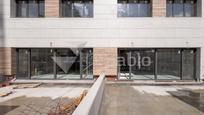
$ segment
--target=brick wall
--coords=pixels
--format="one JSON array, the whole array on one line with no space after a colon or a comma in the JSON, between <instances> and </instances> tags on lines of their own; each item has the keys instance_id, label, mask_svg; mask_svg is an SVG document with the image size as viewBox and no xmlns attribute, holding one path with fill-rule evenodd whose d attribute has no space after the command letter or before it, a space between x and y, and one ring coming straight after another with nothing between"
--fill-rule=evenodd
<instances>
[{"instance_id":1,"label":"brick wall","mask_svg":"<svg viewBox=\"0 0 204 115\"><path fill-rule=\"evenodd\" d=\"M152 16L155 17L165 17L166 15L166 0L152 0Z\"/></svg>"},{"instance_id":2,"label":"brick wall","mask_svg":"<svg viewBox=\"0 0 204 115\"><path fill-rule=\"evenodd\" d=\"M45 17L59 17L59 1L61 0L45 0Z\"/></svg>"},{"instance_id":3,"label":"brick wall","mask_svg":"<svg viewBox=\"0 0 204 115\"><path fill-rule=\"evenodd\" d=\"M93 51L93 72L95 76L97 76L101 74L101 73L105 73L107 77L108 76L116 76L117 74L117 48L94 48Z\"/></svg>"},{"instance_id":4,"label":"brick wall","mask_svg":"<svg viewBox=\"0 0 204 115\"><path fill-rule=\"evenodd\" d=\"M0 74L5 75L15 75L16 73L16 54L15 49L11 48L0 48Z\"/></svg>"}]
</instances>

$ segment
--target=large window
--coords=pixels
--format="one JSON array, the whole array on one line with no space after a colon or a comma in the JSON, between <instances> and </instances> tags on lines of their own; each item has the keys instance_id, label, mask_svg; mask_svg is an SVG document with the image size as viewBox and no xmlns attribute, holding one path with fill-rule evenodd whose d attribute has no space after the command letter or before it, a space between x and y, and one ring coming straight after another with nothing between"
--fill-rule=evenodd
<instances>
[{"instance_id":1,"label":"large window","mask_svg":"<svg viewBox=\"0 0 204 115\"><path fill-rule=\"evenodd\" d=\"M150 17L151 15L151 4L150 0L118 0L118 17Z\"/></svg>"},{"instance_id":2,"label":"large window","mask_svg":"<svg viewBox=\"0 0 204 115\"><path fill-rule=\"evenodd\" d=\"M157 78L160 79L180 79L181 71L180 72L181 68L181 50L179 49L158 49L157 62L158 62L157 65L158 70L157 73L158 73Z\"/></svg>"},{"instance_id":3,"label":"large window","mask_svg":"<svg viewBox=\"0 0 204 115\"><path fill-rule=\"evenodd\" d=\"M118 50L118 78L121 79L126 80L130 79L137 80L185 80L195 80L196 76L195 72L199 70L195 70L196 66L197 59L196 56L196 49L185 49L180 48L176 49L172 48L173 49L137 49L131 48L133 49L127 48L122 48Z\"/></svg>"},{"instance_id":4,"label":"large window","mask_svg":"<svg viewBox=\"0 0 204 115\"><path fill-rule=\"evenodd\" d=\"M18 57L17 66L17 78L30 79L92 79L93 77L93 56L92 52L93 52L91 48L82 49L80 48L72 48L56 49L40 48L36 48L32 49L17 49L17 54L18 52L17 59Z\"/></svg>"},{"instance_id":5,"label":"large window","mask_svg":"<svg viewBox=\"0 0 204 115\"><path fill-rule=\"evenodd\" d=\"M125 49L121 49L123 50L119 50L119 59L118 57L119 63L117 64L121 67L119 67L120 74L119 72L120 79L137 79L144 80L153 79L155 78L154 75L155 51L154 49L130 49L132 50Z\"/></svg>"},{"instance_id":6,"label":"large window","mask_svg":"<svg viewBox=\"0 0 204 115\"><path fill-rule=\"evenodd\" d=\"M44 0L16 0L16 17L44 17Z\"/></svg>"},{"instance_id":7,"label":"large window","mask_svg":"<svg viewBox=\"0 0 204 115\"><path fill-rule=\"evenodd\" d=\"M197 10L200 10L196 7L198 6L197 4L197 0L167 0L167 17L194 17L198 16L197 14Z\"/></svg>"},{"instance_id":8,"label":"large window","mask_svg":"<svg viewBox=\"0 0 204 115\"><path fill-rule=\"evenodd\" d=\"M55 62L57 66L56 69L57 69L56 73L57 71L57 78L60 79L80 79L80 53L79 49L75 48L77 49L57 49L56 52L56 58Z\"/></svg>"},{"instance_id":9,"label":"large window","mask_svg":"<svg viewBox=\"0 0 204 115\"><path fill-rule=\"evenodd\" d=\"M27 79L29 75L29 65L30 67L29 62L29 50L27 49L21 49L17 50L17 55L18 53L17 57L18 61L17 59L17 76L20 78Z\"/></svg>"},{"instance_id":10,"label":"large window","mask_svg":"<svg viewBox=\"0 0 204 115\"><path fill-rule=\"evenodd\" d=\"M182 59L183 57L182 64L182 77L183 75L182 79L189 80L189 79L193 79L195 74L195 67L194 69L195 65L195 50L191 49L185 49L187 50L183 50Z\"/></svg>"},{"instance_id":11,"label":"large window","mask_svg":"<svg viewBox=\"0 0 204 115\"><path fill-rule=\"evenodd\" d=\"M62 0L61 3L61 16L64 17L93 17L93 0Z\"/></svg>"},{"instance_id":12,"label":"large window","mask_svg":"<svg viewBox=\"0 0 204 115\"><path fill-rule=\"evenodd\" d=\"M53 73L54 73L53 70L53 50L51 49L31 49L31 78L34 79L52 79L54 78Z\"/></svg>"}]
</instances>

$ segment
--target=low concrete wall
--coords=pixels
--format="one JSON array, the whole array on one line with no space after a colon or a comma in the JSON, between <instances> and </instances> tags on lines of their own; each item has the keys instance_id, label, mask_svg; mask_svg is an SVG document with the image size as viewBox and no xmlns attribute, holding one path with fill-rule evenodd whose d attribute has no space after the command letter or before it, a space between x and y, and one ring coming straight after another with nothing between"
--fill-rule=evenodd
<instances>
[{"instance_id":1,"label":"low concrete wall","mask_svg":"<svg viewBox=\"0 0 204 115\"><path fill-rule=\"evenodd\" d=\"M98 115L102 99L103 93L105 82L105 74L101 74L97 80L91 88L88 93L76 109L72 115Z\"/></svg>"}]
</instances>

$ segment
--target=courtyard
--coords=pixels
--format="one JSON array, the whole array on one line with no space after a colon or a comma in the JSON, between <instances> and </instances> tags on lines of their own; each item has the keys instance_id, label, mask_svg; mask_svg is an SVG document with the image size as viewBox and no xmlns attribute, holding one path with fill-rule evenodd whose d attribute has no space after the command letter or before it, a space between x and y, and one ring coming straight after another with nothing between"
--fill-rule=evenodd
<instances>
[{"instance_id":1,"label":"courtyard","mask_svg":"<svg viewBox=\"0 0 204 115\"><path fill-rule=\"evenodd\" d=\"M110 84L105 86L103 98L101 107L100 111L100 115L204 115L204 87L202 86L187 85L179 86L169 86L171 85L163 86L151 86L137 85L139 86L125 84L127 85L125 85Z\"/></svg>"}]
</instances>

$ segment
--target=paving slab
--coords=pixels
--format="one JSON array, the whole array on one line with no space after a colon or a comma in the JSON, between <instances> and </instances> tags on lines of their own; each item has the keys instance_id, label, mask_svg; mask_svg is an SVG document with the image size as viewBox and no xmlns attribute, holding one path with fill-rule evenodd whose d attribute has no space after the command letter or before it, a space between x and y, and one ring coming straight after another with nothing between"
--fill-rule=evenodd
<instances>
[{"instance_id":1,"label":"paving slab","mask_svg":"<svg viewBox=\"0 0 204 115\"><path fill-rule=\"evenodd\" d=\"M90 86L78 86L56 85L52 85L48 84L50 85L43 85L36 88L17 89L13 89L12 86L1 88L0 87L0 91L8 90L13 92L13 93L5 97L0 97L0 115L47 115L48 112L54 109L58 106L59 102L61 104L66 103L66 104L73 98L80 96L81 93L85 90L89 90Z\"/></svg>"},{"instance_id":2,"label":"paving slab","mask_svg":"<svg viewBox=\"0 0 204 115\"><path fill-rule=\"evenodd\" d=\"M204 91L204 86L140 86L124 85L112 84L110 85L106 85L105 87L102 104L100 110L99 115L204 115L203 110L202 112L203 107L199 107L204 105L204 98L199 96L196 97L191 95L190 93L183 93L183 96L181 92L182 91L191 91L190 89L194 90L197 89L203 89ZM189 103L188 101L192 102L193 101L195 103ZM186 98L190 96L193 98ZM181 99L183 98L184 100ZM194 106L197 105L199 106Z\"/></svg>"}]
</instances>

